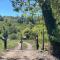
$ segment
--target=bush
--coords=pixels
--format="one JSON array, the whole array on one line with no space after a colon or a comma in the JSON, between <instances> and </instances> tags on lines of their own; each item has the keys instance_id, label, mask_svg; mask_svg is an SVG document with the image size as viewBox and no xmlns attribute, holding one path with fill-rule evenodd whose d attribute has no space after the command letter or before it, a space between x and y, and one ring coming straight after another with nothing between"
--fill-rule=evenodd
<instances>
[{"instance_id":1,"label":"bush","mask_svg":"<svg viewBox=\"0 0 60 60\"><path fill-rule=\"evenodd\" d=\"M34 39L36 34L36 33L31 31L30 35L30 39Z\"/></svg>"},{"instance_id":2,"label":"bush","mask_svg":"<svg viewBox=\"0 0 60 60\"><path fill-rule=\"evenodd\" d=\"M10 34L15 33L19 32L18 31L16 27L15 26L11 26L10 28L9 26L9 32Z\"/></svg>"},{"instance_id":3,"label":"bush","mask_svg":"<svg viewBox=\"0 0 60 60\"><path fill-rule=\"evenodd\" d=\"M13 40L18 38L18 35L14 33L10 35L10 39L12 39Z\"/></svg>"},{"instance_id":4,"label":"bush","mask_svg":"<svg viewBox=\"0 0 60 60\"><path fill-rule=\"evenodd\" d=\"M0 28L0 33L1 35L2 31Z\"/></svg>"},{"instance_id":5,"label":"bush","mask_svg":"<svg viewBox=\"0 0 60 60\"><path fill-rule=\"evenodd\" d=\"M1 15L0 17L0 21L4 21L4 19Z\"/></svg>"},{"instance_id":6,"label":"bush","mask_svg":"<svg viewBox=\"0 0 60 60\"><path fill-rule=\"evenodd\" d=\"M25 35L27 39L31 39L34 38L35 34L36 33L31 30L32 29L27 28L23 31L23 35Z\"/></svg>"}]
</instances>

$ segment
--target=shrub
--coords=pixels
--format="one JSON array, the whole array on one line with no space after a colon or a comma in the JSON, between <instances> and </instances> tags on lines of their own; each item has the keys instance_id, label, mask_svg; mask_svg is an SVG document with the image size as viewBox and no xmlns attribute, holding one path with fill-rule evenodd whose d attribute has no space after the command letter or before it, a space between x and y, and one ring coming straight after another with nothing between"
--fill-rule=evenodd
<instances>
[{"instance_id":1,"label":"shrub","mask_svg":"<svg viewBox=\"0 0 60 60\"><path fill-rule=\"evenodd\" d=\"M0 33L1 35L2 31L0 28Z\"/></svg>"},{"instance_id":2,"label":"shrub","mask_svg":"<svg viewBox=\"0 0 60 60\"><path fill-rule=\"evenodd\" d=\"M1 15L0 17L0 21L4 21L4 19Z\"/></svg>"},{"instance_id":3,"label":"shrub","mask_svg":"<svg viewBox=\"0 0 60 60\"><path fill-rule=\"evenodd\" d=\"M10 28L9 26L9 32L10 34L15 33L19 32L18 31L16 27L15 26L11 26Z\"/></svg>"},{"instance_id":4,"label":"shrub","mask_svg":"<svg viewBox=\"0 0 60 60\"><path fill-rule=\"evenodd\" d=\"M12 39L13 40L18 38L18 35L14 33L10 35L10 39Z\"/></svg>"},{"instance_id":5,"label":"shrub","mask_svg":"<svg viewBox=\"0 0 60 60\"><path fill-rule=\"evenodd\" d=\"M36 33L31 30L32 29L27 28L23 31L23 35L25 35L27 39L31 39L34 38L35 34Z\"/></svg>"}]
</instances>

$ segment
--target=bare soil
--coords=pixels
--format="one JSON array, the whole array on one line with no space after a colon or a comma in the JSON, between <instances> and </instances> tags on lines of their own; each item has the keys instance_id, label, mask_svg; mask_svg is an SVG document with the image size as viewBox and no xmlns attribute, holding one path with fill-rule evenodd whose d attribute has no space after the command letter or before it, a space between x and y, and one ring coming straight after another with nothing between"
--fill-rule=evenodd
<instances>
[{"instance_id":1,"label":"bare soil","mask_svg":"<svg viewBox=\"0 0 60 60\"><path fill-rule=\"evenodd\" d=\"M58 60L58 59L48 53L48 51L35 50L32 49L32 45L29 43L25 42L27 45L28 46L27 49L23 50L20 50L21 44L19 43L17 47L15 49L5 52L3 56L0 57L0 60Z\"/></svg>"}]
</instances>

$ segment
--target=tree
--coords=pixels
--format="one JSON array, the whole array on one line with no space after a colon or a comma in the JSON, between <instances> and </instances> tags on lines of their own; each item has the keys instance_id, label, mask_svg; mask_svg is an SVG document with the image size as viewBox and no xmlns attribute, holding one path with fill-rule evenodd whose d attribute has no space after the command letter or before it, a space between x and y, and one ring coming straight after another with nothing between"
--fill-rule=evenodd
<instances>
[{"instance_id":1,"label":"tree","mask_svg":"<svg viewBox=\"0 0 60 60\"><path fill-rule=\"evenodd\" d=\"M58 31L56 22L58 21L54 18L53 11L53 7L51 8L52 3L51 5L52 2L51 1L53 0L44 0L46 1L42 2L40 6L41 6L43 15L44 16L45 24L47 28L49 36L49 40L51 44L52 54L57 57L60 58L60 52L59 54L60 50L60 37L58 40L58 35L60 34L56 31ZM52 1L55 2L55 4L57 3L54 1L58 1L57 0ZM57 6L53 4L55 7ZM40 2L40 0L39 0L39 4Z\"/></svg>"},{"instance_id":2,"label":"tree","mask_svg":"<svg viewBox=\"0 0 60 60\"><path fill-rule=\"evenodd\" d=\"M36 14L40 9L38 2L37 1L37 4L35 0L19 0L21 1L17 0L12 0L12 2L11 0L14 11L18 12L21 11L25 14L23 14L26 18L26 15L27 17L26 12L29 12L30 13L32 17L32 22L33 20L34 15L36 15ZM32 4L32 2L33 2L33 3ZM23 7L24 7L24 8L23 9Z\"/></svg>"},{"instance_id":3,"label":"tree","mask_svg":"<svg viewBox=\"0 0 60 60\"><path fill-rule=\"evenodd\" d=\"M4 21L3 17L1 15L0 17L0 21Z\"/></svg>"},{"instance_id":4,"label":"tree","mask_svg":"<svg viewBox=\"0 0 60 60\"><path fill-rule=\"evenodd\" d=\"M53 52L53 54L57 56L58 57L60 57L60 39L58 39L57 35L59 34L56 35L56 31L58 33L57 30L58 32L57 27L56 21L57 21L54 17L53 13L53 9L57 9L55 10L59 13L58 14L60 13L60 7L59 9L60 5L59 1L60 1L60 0L53 0L54 1L50 0L33 0L36 1L38 2L40 7L41 7L44 18L46 27L47 27L48 32L49 36L49 40L52 46ZM20 9L23 9L21 8L23 5L27 6L27 9L25 10L31 9L29 10L33 10L33 8L31 8L36 6L36 2L35 3L31 5L30 3L32 0L28 0L24 1L26 0L20 0L22 1L18 1L21 2L20 5ZM15 0L17 1L19 0ZM52 2L53 2L53 3L52 4ZM16 6L16 5L15 4L15 6ZM15 7L14 6L14 8L15 8ZM52 7L52 8L51 9L51 7ZM18 8L18 10L19 10L19 9Z\"/></svg>"}]
</instances>

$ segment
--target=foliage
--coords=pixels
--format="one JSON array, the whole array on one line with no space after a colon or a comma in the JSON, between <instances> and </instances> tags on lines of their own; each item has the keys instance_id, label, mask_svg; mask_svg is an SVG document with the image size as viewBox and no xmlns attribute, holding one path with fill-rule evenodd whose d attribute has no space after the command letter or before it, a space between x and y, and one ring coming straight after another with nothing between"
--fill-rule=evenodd
<instances>
[{"instance_id":1,"label":"foliage","mask_svg":"<svg viewBox=\"0 0 60 60\"><path fill-rule=\"evenodd\" d=\"M13 10L17 12L21 11L22 12L24 13L22 15L25 17L29 16L27 14L28 11L29 13L32 17L31 22L34 23L35 23L33 19L34 15L38 15L36 13L40 11L41 9L39 5L39 3L34 0L25 0L27 1L23 0L17 0L19 1L15 0L13 0L11 1L13 8ZM23 22L23 18L22 20L18 20L18 22ZM32 2L33 2L33 3L32 4ZM23 9L23 7L24 7L24 8Z\"/></svg>"},{"instance_id":2,"label":"foliage","mask_svg":"<svg viewBox=\"0 0 60 60\"><path fill-rule=\"evenodd\" d=\"M34 38L35 34L35 32L34 32L29 28L25 28L25 30L23 30L23 35L25 35L27 39L31 39Z\"/></svg>"},{"instance_id":3,"label":"foliage","mask_svg":"<svg viewBox=\"0 0 60 60\"><path fill-rule=\"evenodd\" d=\"M18 39L18 35L14 33L12 34L10 34L10 39L14 40Z\"/></svg>"},{"instance_id":4,"label":"foliage","mask_svg":"<svg viewBox=\"0 0 60 60\"><path fill-rule=\"evenodd\" d=\"M7 41L8 43L7 42L8 47L6 48L10 49L15 48L19 41L20 40L9 40ZM4 50L4 44L2 40L0 40L0 55Z\"/></svg>"},{"instance_id":5,"label":"foliage","mask_svg":"<svg viewBox=\"0 0 60 60\"><path fill-rule=\"evenodd\" d=\"M29 16L28 19L30 23L35 24L35 20L31 17L33 16Z\"/></svg>"},{"instance_id":6,"label":"foliage","mask_svg":"<svg viewBox=\"0 0 60 60\"><path fill-rule=\"evenodd\" d=\"M19 32L18 31L16 27L14 26L10 26L9 28L9 32L10 34L15 33Z\"/></svg>"},{"instance_id":7,"label":"foliage","mask_svg":"<svg viewBox=\"0 0 60 60\"><path fill-rule=\"evenodd\" d=\"M1 15L0 17L0 21L4 21L3 17Z\"/></svg>"}]
</instances>

